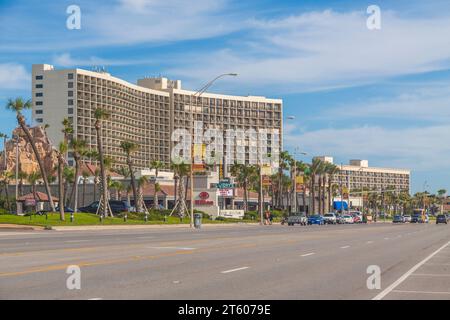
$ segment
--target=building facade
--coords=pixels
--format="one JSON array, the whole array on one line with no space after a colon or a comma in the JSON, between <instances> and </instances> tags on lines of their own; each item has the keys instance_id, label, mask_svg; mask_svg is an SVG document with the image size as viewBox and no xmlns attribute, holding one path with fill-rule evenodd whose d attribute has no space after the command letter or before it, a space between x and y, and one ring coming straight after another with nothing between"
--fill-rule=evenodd
<instances>
[{"instance_id":1,"label":"building facade","mask_svg":"<svg viewBox=\"0 0 450 320\"><path fill-rule=\"evenodd\" d=\"M277 158L282 147L282 100L250 96L236 96L204 93L199 97L194 97L195 92L182 89L180 80L173 81L163 78L146 78L139 80L136 85L112 76L106 72L77 69L56 70L52 65L41 64L33 65L32 78L33 121L38 124L49 125L47 132L53 144L57 145L63 138L61 121L66 117L73 123L74 137L87 141L90 149L97 150L94 112L97 107L109 111L110 117L103 121L103 142L105 154L113 159L115 167L125 165L126 161L125 155L120 146L120 142L126 140L139 144L139 149L133 156L136 167L142 169L147 168L151 160L160 160L169 166L173 143L170 136L177 129L192 130L194 121L202 121L203 130L214 128L221 130L254 130L263 132L266 142L260 150L255 139L247 136L241 141L236 137L236 155L241 162L248 162L255 152L270 154L272 158ZM224 154L228 142L224 141ZM69 163L73 160L69 155Z\"/></svg>"},{"instance_id":2,"label":"building facade","mask_svg":"<svg viewBox=\"0 0 450 320\"><path fill-rule=\"evenodd\" d=\"M340 172L333 176L333 183L344 187L348 189L350 193L357 190L371 190L375 191L392 190L398 192L410 192L410 170L406 169L385 168L375 167L369 167L368 160L350 160L349 164L345 165L336 164L340 170ZM316 157L324 161L333 163L333 157Z\"/></svg>"}]
</instances>

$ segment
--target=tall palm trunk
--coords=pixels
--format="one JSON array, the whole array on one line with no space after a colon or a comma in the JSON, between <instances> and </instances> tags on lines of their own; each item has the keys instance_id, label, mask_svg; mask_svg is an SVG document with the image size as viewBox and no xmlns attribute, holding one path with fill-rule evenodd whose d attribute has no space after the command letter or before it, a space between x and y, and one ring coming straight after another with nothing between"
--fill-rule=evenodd
<instances>
[{"instance_id":1,"label":"tall palm trunk","mask_svg":"<svg viewBox=\"0 0 450 320\"><path fill-rule=\"evenodd\" d=\"M63 159L61 154L58 154L58 174L59 204L60 220L65 222L64 202L64 188L63 173L64 159Z\"/></svg>"},{"instance_id":2,"label":"tall palm trunk","mask_svg":"<svg viewBox=\"0 0 450 320\"><path fill-rule=\"evenodd\" d=\"M248 183L246 179L243 184L243 189L244 193L243 198L244 196L244 212L247 212L248 210Z\"/></svg>"},{"instance_id":3,"label":"tall palm trunk","mask_svg":"<svg viewBox=\"0 0 450 320\"><path fill-rule=\"evenodd\" d=\"M103 211L102 213L105 218L109 215L108 208L108 199L107 180L104 160L103 149L102 138L100 122L98 120L95 125L96 132L97 138L97 144L99 157L101 176L101 188L103 200ZM112 217L112 212L111 215Z\"/></svg>"},{"instance_id":4,"label":"tall palm trunk","mask_svg":"<svg viewBox=\"0 0 450 320\"><path fill-rule=\"evenodd\" d=\"M9 213L11 212L11 205L9 199L9 190L8 192L9 182L6 180L5 179L4 186L5 190L6 202Z\"/></svg>"},{"instance_id":5,"label":"tall palm trunk","mask_svg":"<svg viewBox=\"0 0 450 320\"><path fill-rule=\"evenodd\" d=\"M318 197L319 199L318 204L319 214L320 214L324 213L322 211L322 176L319 175L318 178Z\"/></svg>"},{"instance_id":6,"label":"tall palm trunk","mask_svg":"<svg viewBox=\"0 0 450 320\"><path fill-rule=\"evenodd\" d=\"M70 199L71 204L74 211L77 211L78 205L78 180L80 173L80 159L76 152L74 152L75 170L74 179L71 192Z\"/></svg>"},{"instance_id":7,"label":"tall palm trunk","mask_svg":"<svg viewBox=\"0 0 450 320\"><path fill-rule=\"evenodd\" d=\"M312 175L311 177L310 186L311 184L310 197L310 201L312 210L312 214L315 214L316 212L315 207L316 209L315 202L315 175Z\"/></svg>"},{"instance_id":8,"label":"tall palm trunk","mask_svg":"<svg viewBox=\"0 0 450 320\"><path fill-rule=\"evenodd\" d=\"M328 201L329 211L331 211L332 207L333 200L332 197L332 187L333 175L330 175L328 179Z\"/></svg>"},{"instance_id":9,"label":"tall palm trunk","mask_svg":"<svg viewBox=\"0 0 450 320\"><path fill-rule=\"evenodd\" d=\"M83 191L82 198L82 206L85 206L85 202L86 186L86 178L83 178L83 189L82 193ZM94 196L94 202L95 200L95 194Z\"/></svg>"},{"instance_id":10,"label":"tall palm trunk","mask_svg":"<svg viewBox=\"0 0 450 320\"><path fill-rule=\"evenodd\" d=\"M56 211L55 210L55 207L51 193L46 171L41 158L39 154L34 141L25 122L25 119L21 113L17 113L17 118L18 122L26 136L28 141L30 144L32 148L39 166L41 172L42 180L43 178L45 188L49 201L52 212Z\"/></svg>"},{"instance_id":11,"label":"tall palm trunk","mask_svg":"<svg viewBox=\"0 0 450 320\"><path fill-rule=\"evenodd\" d=\"M138 194L137 191L135 178L134 174L133 167L130 155L127 155L127 164L129 169L131 182L136 211L138 212L142 212L143 209L142 208L141 202L138 198Z\"/></svg>"}]
</instances>

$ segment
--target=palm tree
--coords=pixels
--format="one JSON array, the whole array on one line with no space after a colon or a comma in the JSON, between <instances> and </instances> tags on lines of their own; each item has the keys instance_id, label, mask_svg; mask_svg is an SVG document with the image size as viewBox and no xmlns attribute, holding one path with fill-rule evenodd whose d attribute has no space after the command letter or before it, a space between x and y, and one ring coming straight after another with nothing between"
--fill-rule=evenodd
<instances>
[{"instance_id":1,"label":"palm tree","mask_svg":"<svg viewBox=\"0 0 450 320\"><path fill-rule=\"evenodd\" d=\"M86 155L87 151L87 145L86 141L77 139L72 139L69 144L70 149L72 150L73 156L75 163L75 172L74 181L71 193L70 200L73 204L73 208L76 213L78 206L78 185L81 167L81 159Z\"/></svg>"},{"instance_id":2,"label":"palm tree","mask_svg":"<svg viewBox=\"0 0 450 320\"><path fill-rule=\"evenodd\" d=\"M6 144L8 137L6 134L0 132L0 139L2 138L4 139L3 144L3 154L4 166L4 170L7 170L7 162L6 155L7 157L6 152Z\"/></svg>"},{"instance_id":3,"label":"palm tree","mask_svg":"<svg viewBox=\"0 0 450 320\"><path fill-rule=\"evenodd\" d=\"M184 181L186 176L187 177L190 171L190 166L184 163L176 164L172 163L171 168L174 173L174 177L175 189L174 188L175 196L175 206L177 202L183 204L185 203L185 194L184 189L185 185ZM179 217L183 218L185 213L185 209L184 205L179 205L177 209L178 209L178 213ZM193 199L190 200L193 201Z\"/></svg>"},{"instance_id":4,"label":"palm tree","mask_svg":"<svg viewBox=\"0 0 450 320\"><path fill-rule=\"evenodd\" d=\"M67 145L65 142L61 142L57 151L58 165L58 169L59 201L59 205L60 219L61 221L65 221L64 200L64 176L63 174L66 162L64 156L67 152Z\"/></svg>"},{"instance_id":5,"label":"palm tree","mask_svg":"<svg viewBox=\"0 0 450 320\"><path fill-rule=\"evenodd\" d=\"M131 184L133 190L133 194L136 210L138 212L142 212L142 209L141 204L137 197L138 196L136 186L135 178L133 168L133 163L131 158L131 154L138 150L138 145L132 142L128 141L122 141L120 145L126 156L126 160L130 174Z\"/></svg>"},{"instance_id":6,"label":"palm tree","mask_svg":"<svg viewBox=\"0 0 450 320\"><path fill-rule=\"evenodd\" d=\"M125 186L119 181L111 181L109 185L110 188L115 190L115 200L121 200L121 192L125 190Z\"/></svg>"},{"instance_id":7,"label":"palm tree","mask_svg":"<svg viewBox=\"0 0 450 320\"><path fill-rule=\"evenodd\" d=\"M107 217L110 210L108 210L109 206L108 198L107 179L105 167L104 158L102 139L102 121L109 117L109 113L105 110L101 108L97 108L94 112L94 116L96 120L95 123L95 127L97 139L97 146L99 159L101 178L102 197L103 203L100 203L103 209L102 216Z\"/></svg>"},{"instance_id":8,"label":"palm tree","mask_svg":"<svg viewBox=\"0 0 450 320\"><path fill-rule=\"evenodd\" d=\"M315 160L314 158L310 167L310 172L311 176L310 183L310 199L312 202L312 206L311 204L312 209L312 213L315 214L316 212L315 190L317 177L321 175L323 163L324 162L319 159L315 158ZM320 193L319 196L320 198Z\"/></svg>"},{"instance_id":9,"label":"palm tree","mask_svg":"<svg viewBox=\"0 0 450 320\"><path fill-rule=\"evenodd\" d=\"M137 181L137 193L138 191L137 198L137 204L136 201L136 197L135 200L135 207L141 209L137 211L139 212L143 212L145 206L143 194L143 189L148 183L148 178L145 176L141 176Z\"/></svg>"},{"instance_id":10,"label":"palm tree","mask_svg":"<svg viewBox=\"0 0 450 320\"><path fill-rule=\"evenodd\" d=\"M278 173L278 185L277 192L278 190L277 203L277 207L281 207L283 203L283 182L282 184L283 179L282 177L284 174L284 170L288 170L288 164L291 160L291 157L288 151L282 151L280 154L280 159Z\"/></svg>"},{"instance_id":11,"label":"palm tree","mask_svg":"<svg viewBox=\"0 0 450 320\"><path fill-rule=\"evenodd\" d=\"M0 173L0 180L2 185L3 185L5 192L7 208L10 213L11 211L11 205L9 199L9 192L8 187L10 183L10 180L14 178L14 174L11 172L4 170Z\"/></svg>"},{"instance_id":12,"label":"palm tree","mask_svg":"<svg viewBox=\"0 0 450 320\"><path fill-rule=\"evenodd\" d=\"M158 197L157 192L161 191L159 190L157 191L156 185L158 184L159 189L161 188L157 182L157 179L159 174L159 170L163 168L164 168L164 163L160 161L156 160L155 160L150 163L150 169L155 169L155 179L153 183L154 187L154 190L153 205L155 209L159 209L158 201Z\"/></svg>"},{"instance_id":13,"label":"palm tree","mask_svg":"<svg viewBox=\"0 0 450 320\"><path fill-rule=\"evenodd\" d=\"M328 210L329 212L332 207L333 201L333 180L334 176L340 172L340 171L339 167L334 164L330 163L326 163L326 173L328 176Z\"/></svg>"},{"instance_id":14,"label":"palm tree","mask_svg":"<svg viewBox=\"0 0 450 320\"><path fill-rule=\"evenodd\" d=\"M86 188L86 183L88 182L90 175L89 171L83 170L81 174L83 186L82 195L82 206L85 206L85 202Z\"/></svg>"},{"instance_id":15,"label":"palm tree","mask_svg":"<svg viewBox=\"0 0 450 320\"><path fill-rule=\"evenodd\" d=\"M69 200L66 196L68 192L69 184L72 184L74 180L74 169L71 167L65 166L63 169L64 186L64 190L63 195L64 193L64 199L60 199L61 204L64 206L68 206L69 204Z\"/></svg>"},{"instance_id":16,"label":"palm tree","mask_svg":"<svg viewBox=\"0 0 450 320\"><path fill-rule=\"evenodd\" d=\"M231 167L230 172L232 176L234 176L239 185L243 188L244 194L244 211L248 211L248 192L251 185L251 180L256 176L258 172L258 168L256 166L252 166L245 164L239 164L235 162Z\"/></svg>"},{"instance_id":17,"label":"palm tree","mask_svg":"<svg viewBox=\"0 0 450 320\"><path fill-rule=\"evenodd\" d=\"M32 192L34 200L37 201L36 186L37 182L42 179L40 172L31 172L28 176L28 181L30 184L32 188Z\"/></svg>"},{"instance_id":18,"label":"palm tree","mask_svg":"<svg viewBox=\"0 0 450 320\"><path fill-rule=\"evenodd\" d=\"M25 135L28 142L32 148L39 166L42 178L44 182L46 192L49 199L50 206L52 211L55 212L55 207L51 193L50 187L48 182L47 175L44 165L30 132L25 120L25 118L22 113L23 110L32 109L32 105L31 100L25 101L21 98L16 98L15 100L9 99L6 108L9 110L16 112L17 121Z\"/></svg>"},{"instance_id":19,"label":"palm tree","mask_svg":"<svg viewBox=\"0 0 450 320\"><path fill-rule=\"evenodd\" d=\"M21 196L23 195L23 191L24 179L25 181L28 177L28 174L20 170L19 171L18 176L19 182L18 187L19 191L19 195Z\"/></svg>"},{"instance_id":20,"label":"palm tree","mask_svg":"<svg viewBox=\"0 0 450 320\"><path fill-rule=\"evenodd\" d=\"M444 199L447 192L447 190L445 189L441 189L437 191L437 194L440 199L441 212L442 212L444 203Z\"/></svg>"}]
</instances>

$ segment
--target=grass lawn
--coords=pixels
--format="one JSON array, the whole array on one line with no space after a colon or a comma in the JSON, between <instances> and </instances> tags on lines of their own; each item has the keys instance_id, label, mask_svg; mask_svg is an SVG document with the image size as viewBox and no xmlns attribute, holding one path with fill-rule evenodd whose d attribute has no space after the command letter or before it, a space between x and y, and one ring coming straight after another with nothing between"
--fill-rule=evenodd
<instances>
[{"instance_id":1,"label":"grass lawn","mask_svg":"<svg viewBox=\"0 0 450 320\"><path fill-rule=\"evenodd\" d=\"M66 214L65 219L67 221L60 221L59 214L55 213L52 214L48 214L47 218L44 216L33 215L31 216L4 215L0 215L0 224L34 225L35 226L72 226L95 225L133 225L156 224L189 224L189 217L184 218L182 223L178 217L167 217L167 222L160 220L150 220L146 222L142 220L133 220L129 219L125 223L122 218L105 218L101 223L98 216L94 214L82 213L76 213L74 216L74 222L70 222L70 214ZM255 222L253 221L228 219L224 221L216 221L203 219L202 224L215 224L241 222Z\"/></svg>"}]
</instances>

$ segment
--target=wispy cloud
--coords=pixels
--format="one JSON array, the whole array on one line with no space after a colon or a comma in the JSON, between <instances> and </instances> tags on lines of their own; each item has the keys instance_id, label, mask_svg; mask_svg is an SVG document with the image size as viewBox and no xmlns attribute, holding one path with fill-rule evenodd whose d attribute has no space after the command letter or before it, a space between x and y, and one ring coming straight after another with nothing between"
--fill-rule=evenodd
<instances>
[{"instance_id":1,"label":"wispy cloud","mask_svg":"<svg viewBox=\"0 0 450 320\"><path fill-rule=\"evenodd\" d=\"M17 90L25 89L29 89L31 85L31 81L30 74L26 70L24 66L19 64L13 63L5 63L0 65L0 90L12 90L19 89Z\"/></svg>"},{"instance_id":2,"label":"wispy cloud","mask_svg":"<svg viewBox=\"0 0 450 320\"><path fill-rule=\"evenodd\" d=\"M323 88L360 85L374 82L391 77L446 69L450 67L450 42L444 40L450 32L449 17L430 18L424 19L412 17L403 18L395 12L383 11L382 30L372 32L366 28L366 12L354 12L340 13L329 10L320 12L311 12L279 19L267 20L253 19L249 25L249 35L244 41L226 49L198 55L194 63L187 65L183 59L171 71L186 77L206 78L212 74L219 73L231 68L240 74L240 84L250 83L256 86L271 86L276 90L285 92L300 91L309 91L316 88Z\"/></svg>"}]
</instances>

